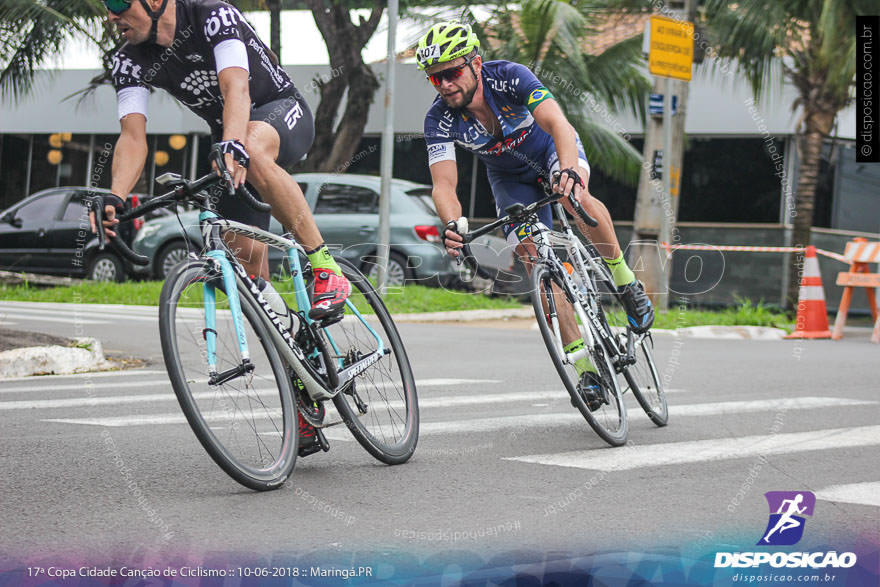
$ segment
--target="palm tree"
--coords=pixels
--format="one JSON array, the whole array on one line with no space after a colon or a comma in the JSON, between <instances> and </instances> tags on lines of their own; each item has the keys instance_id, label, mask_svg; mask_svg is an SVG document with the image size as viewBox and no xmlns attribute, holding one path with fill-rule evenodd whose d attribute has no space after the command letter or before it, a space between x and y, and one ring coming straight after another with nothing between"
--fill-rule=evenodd
<instances>
[{"instance_id":1,"label":"palm tree","mask_svg":"<svg viewBox=\"0 0 880 587\"><path fill-rule=\"evenodd\" d=\"M784 76L798 89L799 97L791 106L802 110L795 131L800 163L796 189L793 241L797 246L809 245L822 144L834 128L838 113L851 102L855 76L856 53L855 16L876 11L876 4L865 0L738 0L734 3L723 0L707 0L706 13L712 41L720 57L735 60L735 66L747 76L757 100L772 85L778 85L782 81L777 73L780 66ZM789 311L796 306L799 284L798 257L792 256L787 305Z\"/></svg>"},{"instance_id":2,"label":"palm tree","mask_svg":"<svg viewBox=\"0 0 880 587\"><path fill-rule=\"evenodd\" d=\"M50 56L61 54L67 43L79 35L84 35L104 52L104 69L110 68L109 55L118 40L112 28L106 25L106 10L100 0L3 0L0 5L0 94L6 101L14 101L31 91L38 67Z\"/></svg>"},{"instance_id":3,"label":"palm tree","mask_svg":"<svg viewBox=\"0 0 880 587\"><path fill-rule=\"evenodd\" d=\"M571 3L559 0L526 0L515 9L507 5L496 8L484 26L474 25L480 37L484 59L505 59L529 66L554 95L567 117L582 139L588 159L613 178L631 184L638 182L641 154L627 143L612 112L629 109L638 117L644 117L643 103L650 86L644 72L640 34L608 47L599 54L587 52L598 32L593 23L605 21L612 2L590 1Z\"/></svg>"}]
</instances>

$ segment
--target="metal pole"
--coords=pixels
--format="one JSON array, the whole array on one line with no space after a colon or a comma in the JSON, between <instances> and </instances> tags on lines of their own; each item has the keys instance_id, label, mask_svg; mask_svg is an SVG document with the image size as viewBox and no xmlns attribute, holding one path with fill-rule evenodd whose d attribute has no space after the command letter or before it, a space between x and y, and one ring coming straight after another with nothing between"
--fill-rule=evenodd
<instances>
[{"instance_id":1,"label":"metal pole","mask_svg":"<svg viewBox=\"0 0 880 587\"><path fill-rule=\"evenodd\" d=\"M663 195L664 199L662 207L660 238L661 243L671 244L672 227L674 222L674 206L671 192L672 160L672 93L674 89L674 83L672 79L666 77L665 82L663 112L663 150L662 163ZM665 256L665 249L661 249L661 273L662 277L661 290L657 297L659 311L664 311L668 310L668 291L670 268L670 263Z\"/></svg>"},{"instance_id":2,"label":"metal pole","mask_svg":"<svg viewBox=\"0 0 880 587\"><path fill-rule=\"evenodd\" d=\"M394 135L394 96L396 53L396 31L398 16L398 0L389 0L388 11L388 32L387 61L385 91L385 121L381 144L381 191L379 203L378 250L378 264L377 287L380 295L384 295L387 275L387 269L390 250L390 197L393 163Z\"/></svg>"},{"instance_id":3,"label":"metal pole","mask_svg":"<svg viewBox=\"0 0 880 587\"><path fill-rule=\"evenodd\" d=\"M198 156L198 145L199 139L198 134L194 133L190 135L190 167L188 176L191 180L197 177Z\"/></svg>"},{"instance_id":4,"label":"metal pole","mask_svg":"<svg viewBox=\"0 0 880 587\"><path fill-rule=\"evenodd\" d=\"M154 194L154 184L156 165L156 158L155 156L158 145L158 135L153 135L153 141L152 155L150 163L150 171L148 177L148 194L151 199Z\"/></svg>"},{"instance_id":5,"label":"metal pole","mask_svg":"<svg viewBox=\"0 0 880 587\"><path fill-rule=\"evenodd\" d=\"M32 133L29 138L29 143L27 161L27 168L26 175L25 188L23 196L26 197L29 195L30 191L32 171L33 151L33 147L34 137Z\"/></svg>"},{"instance_id":6,"label":"metal pole","mask_svg":"<svg viewBox=\"0 0 880 587\"><path fill-rule=\"evenodd\" d=\"M95 134L89 134L89 143L86 167L86 177L84 185L91 188L98 187L93 184L92 179L94 159L95 141Z\"/></svg>"}]
</instances>

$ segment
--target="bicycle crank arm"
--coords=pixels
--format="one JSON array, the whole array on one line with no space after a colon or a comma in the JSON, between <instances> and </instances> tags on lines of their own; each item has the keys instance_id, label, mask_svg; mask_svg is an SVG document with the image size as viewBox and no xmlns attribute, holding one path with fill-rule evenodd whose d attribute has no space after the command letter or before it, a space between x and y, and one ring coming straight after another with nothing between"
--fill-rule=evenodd
<instances>
[{"instance_id":1,"label":"bicycle crank arm","mask_svg":"<svg viewBox=\"0 0 880 587\"><path fill-rule=\"evenodd\" d=\"M247 360L244 360L241 364L237 366L220 373L214 373L210 375L209 381L209 385L221 385L231 380L251 372L255 369L254 364Z\"/></svg>"}]
</instances>

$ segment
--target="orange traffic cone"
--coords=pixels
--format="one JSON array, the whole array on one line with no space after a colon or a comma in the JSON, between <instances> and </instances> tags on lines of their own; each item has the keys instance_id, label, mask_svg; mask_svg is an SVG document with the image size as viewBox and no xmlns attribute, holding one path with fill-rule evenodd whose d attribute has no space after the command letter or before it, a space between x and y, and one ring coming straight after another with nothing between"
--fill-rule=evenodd
<instances>
[{"instance_id":1,"label":"orange traffic cone","mask_svg":"<svg viewBox=\"0 0 880 587\"><path fill-rule=\"evenodd\" d=\"M831 337L828 321L824 293L815 246L807 246L805 250L804 266L799 293L798 307L795 331L784 338L792 339L797 338L822 339Z\"/></svg>"}]
</instances>

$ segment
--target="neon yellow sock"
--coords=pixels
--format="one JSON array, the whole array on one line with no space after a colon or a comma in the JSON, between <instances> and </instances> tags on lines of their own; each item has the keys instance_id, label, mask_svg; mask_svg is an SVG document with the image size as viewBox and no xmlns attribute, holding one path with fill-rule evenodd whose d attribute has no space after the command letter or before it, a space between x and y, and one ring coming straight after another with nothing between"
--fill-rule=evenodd
<instances>
[{"instance_id":1,"label":"neon yellow sock","mask_svg":"<svg viewBox=\"0 0 880 587\"><path fill-rule=\"evenodd\" d=\"M574 364L579 377L588 371L593 372L597 372L596 368L592 363L588 355L576 360ZM564 351L567 353L575 352L584 346L584 342L583 337L564 346Z\"/></svg>"},{"instance_id":2,"label":"neon yellow sock","mask_svg":"<svg viewBox=\"0 0 880 587\"><path fill-rule=\"evenodd\" d=\"M313 270L324 269L332 271L338 275L342 275L341 269L324 244L323 244L313 251L307 251L307 255Z\"/></svg>"},{"instance_id":3,"label":"neon yellow sock","mask_svg":"<svg viewBox=\"0 0 880 587\"><path fill-rule=\"evenodd\" d=\"M633 282L636 278L634 274L625 261L622 251L616 259L609 259L602 257L611 272L615 285L619 287Z\"/></svg>"}]
</instances>

